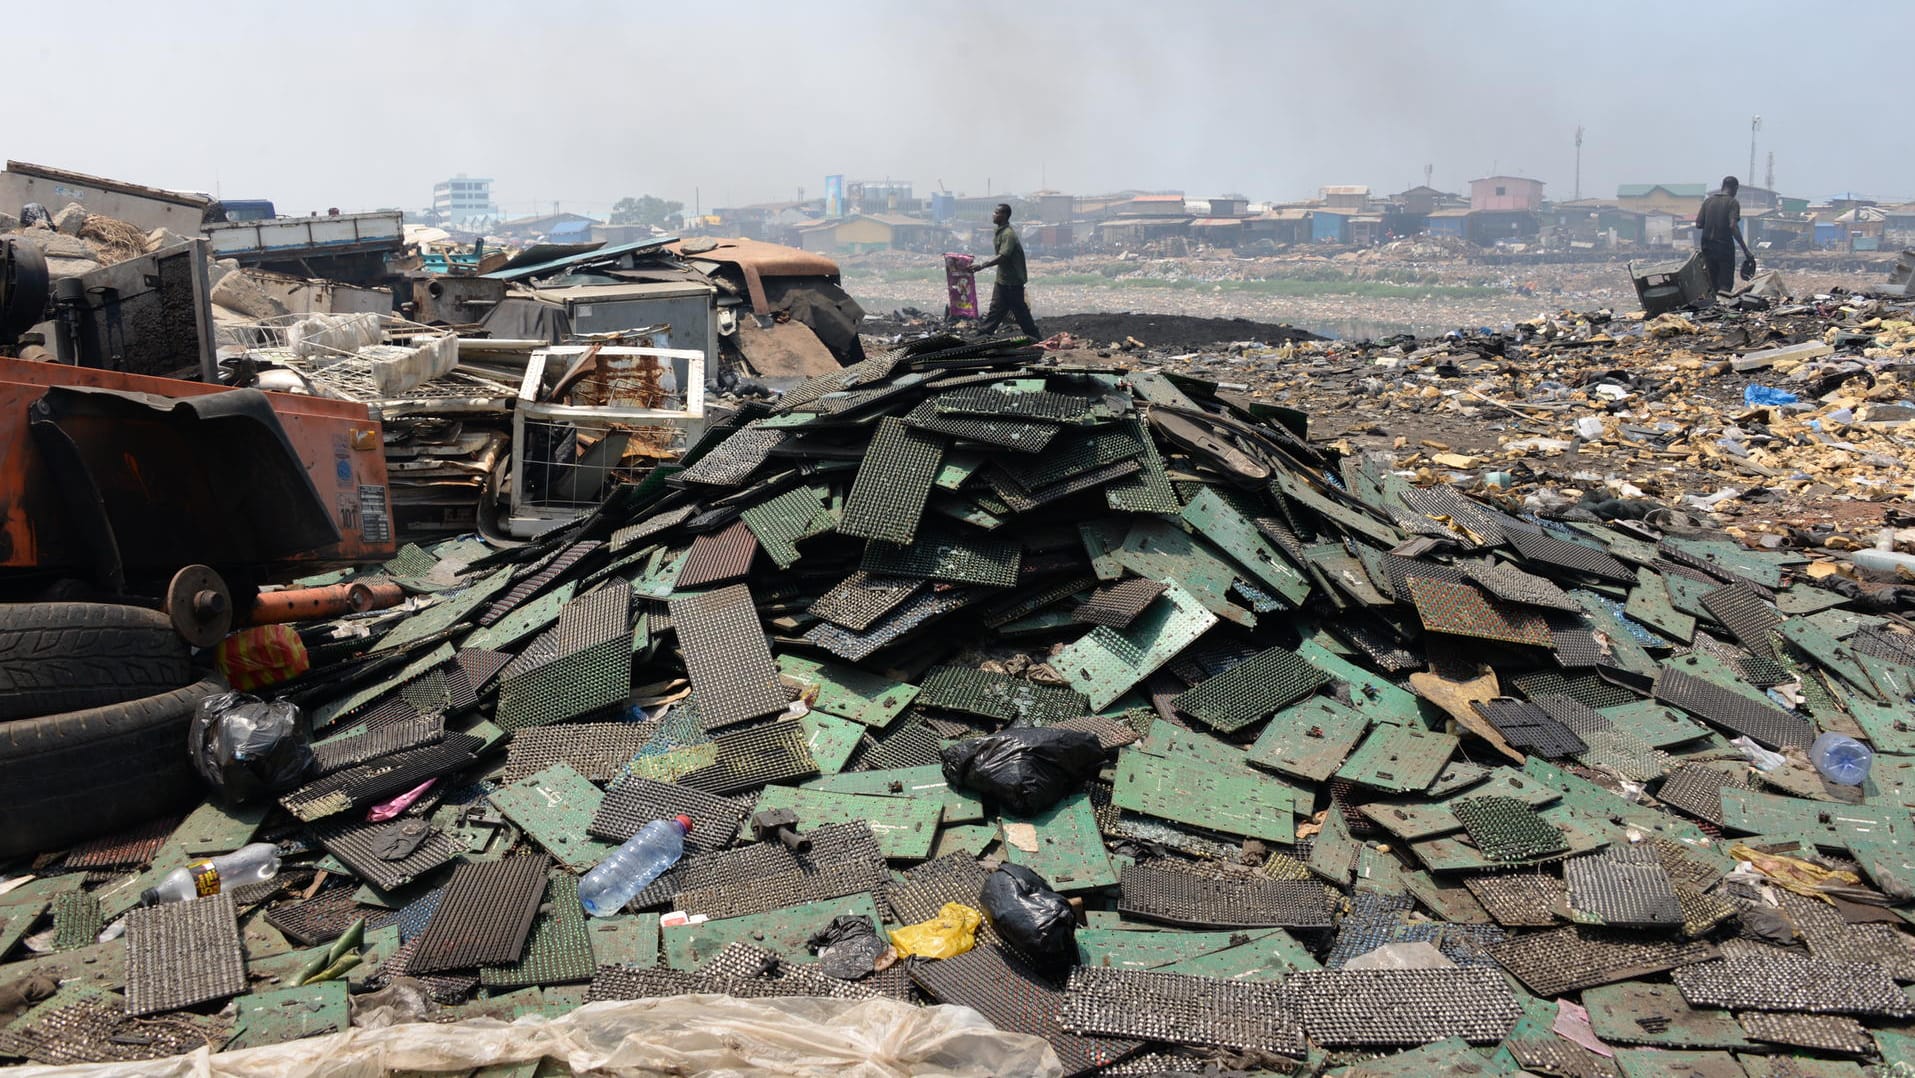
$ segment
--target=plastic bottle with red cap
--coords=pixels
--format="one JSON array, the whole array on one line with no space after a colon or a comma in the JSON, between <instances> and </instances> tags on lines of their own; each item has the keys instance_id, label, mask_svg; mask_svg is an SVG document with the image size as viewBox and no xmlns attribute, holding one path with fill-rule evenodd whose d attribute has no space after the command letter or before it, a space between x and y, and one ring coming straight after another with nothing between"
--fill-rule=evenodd
<instances>
[{"instance_id":1,"label":"plastic bottle with red cap","mask_svg":"<svg viewBox=\"0 0 1915 1078\"><path fill-rule=\"evenodd\" d=\"M579 899L586 914L595 917L608 917L619 913L630 899L677 863L683 855L683 840L694 824L689 816L681 814L670 819L652 821L600 863L584 875L579 886Z\"/></svg>"}]
</instances>

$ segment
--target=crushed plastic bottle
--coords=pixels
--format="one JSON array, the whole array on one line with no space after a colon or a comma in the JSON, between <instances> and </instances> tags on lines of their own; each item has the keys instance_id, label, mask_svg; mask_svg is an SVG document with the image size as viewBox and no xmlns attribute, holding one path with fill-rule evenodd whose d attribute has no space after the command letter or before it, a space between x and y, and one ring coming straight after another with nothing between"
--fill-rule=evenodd
<instances>
[{"instance_id":1,"label":"crushed plastic bottle","mask_svg":"<svg viewBox=\"0 0 1915 1078\"><path fill-rule=\"evenodd\" d=\"M592 917L607 917L619 913L631 898L678 862L683 853L683 839L694 824L690 816L678 815L669 820L653 820L586 874L580 881L579 898L584 911Z\"/></svg>"},{"instance_id":2,"label":"crushed plastic bottle","mask_svg":"<svg viewBox=\"0 0 1915 1078\"><path fill-rule=\"evenodd\" d=\"M1844 785L1859 786L1866 780L1874 755L1868 746L1850 737L1830 732L1819 734L1810 747L1809 757L1819 773L1828 781Z\"/></svg>"},{"instance_id":3,"label":"crushed plastic bottle","mask_svg":"<svg viewBox=\"0 0 1915 1078\"><path fill-rule=\"evenodd\" d=\"M215 895L226 889L273 879L278 873L280 861L279 849L271 843L252 843L230 853L190 864L171 873L154 886L143 891L141 897L142 905L154 905Z\"/></svg>"},{"instance_id":4,"label":"crushed plastic bottle","mask_svg":"<svg viewBox=\"0 0 1915 1078\"><path fill-rule=\"evenodd\" d=\"M1739 750L1747 761L1758 770L1767 772L1786 765L1787 761L1786 757L1762 748L1745 735L1734 739L1729 743Z\"/></svg>"}]
</instances>

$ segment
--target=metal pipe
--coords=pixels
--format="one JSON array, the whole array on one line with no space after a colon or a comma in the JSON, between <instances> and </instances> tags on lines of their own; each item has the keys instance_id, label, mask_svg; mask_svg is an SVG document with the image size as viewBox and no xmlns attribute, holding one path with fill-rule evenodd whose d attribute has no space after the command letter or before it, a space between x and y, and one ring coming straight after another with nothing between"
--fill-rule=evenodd
<instances>
[{"instance_id":1,"label":"metal pipe","mask_svg":"<svg viewBox=\"0 0 1915 1078\"><path fill-rule=\"evenodd\" d=\"M249 611L248 623L258 625L322 619L392 607L404 600L404 591L398 583L379 581L260 592Z\"/></svg>"},{"instance_id":2,"label":"metal pipe","mask_svg":"<svg viewBox=\"0 0 1915 1078\"><path fill-rule=\"evenodd\" d=\"M83 366L81 337L87 306L84 284L77 278L70 277L57 280L53 286L55 314L55 352L58 362L74 366Z\"/></svg>"}]
</instances>

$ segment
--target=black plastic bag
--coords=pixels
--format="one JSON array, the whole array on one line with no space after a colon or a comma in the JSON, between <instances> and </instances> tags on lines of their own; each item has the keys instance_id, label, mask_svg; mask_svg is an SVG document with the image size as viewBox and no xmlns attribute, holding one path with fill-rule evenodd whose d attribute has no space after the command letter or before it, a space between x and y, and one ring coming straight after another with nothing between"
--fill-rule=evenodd
<instances>
[{"instance_id":1,"label":"black plastic bag","mask_svg":"<svg viewBox=\"0 0 1915 1078\"><path fill-rule=\"evenodd\" d=\"M189 755L200 774L229 805L240 805L260 801L301 784L316 766L306 721L297 706L283 699L269 703L250 695L228 692L201 701L189 732Z\"/></svg>"},{"instance_id":2,"label":"black plastic bag","mask_svg":"<svg viewBox=\"0 0 1915 1078\"><path fill-rule=\"evenodd\" d=\"M825 928L809 937L808 945L817 954L821 971L839 980L856 980L873 972L890 946L888 940L879 934L869 917L858 915L840 915Z\"/></svg>"},{"instance_id":3,"label":"black plastic bag","mask_svg":"<svg viewBox=\"0 0 1915 1078\"><path fill-rule=\"evenodd\" d=\"M1105 752L1095 736L1079 731L1037 727L1019 727L949 745L941 754L943 776L951 784L989 796L1015 815L1027 816L1042 812L1066 796L1099 771L1103 763Z\"/></svg>"},{"instance_id":4,"label":"black plastic bag","mask_svg":"<svg viewBox=\"0 0 1915 1078\"><path fill-rule=\"evenodd\" d=\"M1041 876L1025 866L1006 863L990 874L982 886L981 899L985 913L996 930L1014 950L1037 962L1056 968L1076 964L1078 956L1075 941L1075 912L1065 897L1053 890Z\"/></svg>"}]
</instances>

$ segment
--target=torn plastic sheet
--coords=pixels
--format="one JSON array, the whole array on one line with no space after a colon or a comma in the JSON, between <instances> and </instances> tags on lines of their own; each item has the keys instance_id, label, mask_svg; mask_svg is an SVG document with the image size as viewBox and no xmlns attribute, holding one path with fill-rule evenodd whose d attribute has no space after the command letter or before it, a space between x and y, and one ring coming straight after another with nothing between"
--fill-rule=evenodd
<instances>
[{"instance_id":1,"label":"torn plastic sheet","mask_svg":"<svg viewBox=\"0 0 1915 1078\"><path fill-rule=\"evenodd\" d=\"M648 1000L591 1003L556 1020L527 1015L511 1023L477 1018L450 1024L418 1022L317 1037L253 1049L212 1054L207 1050L160 1060L73 1066L26 1066L9 1071L10 1078L372 1078L396 1072L466 1072L475 1068L552 1058L575 1072L638 1078L699 1075L788 1075L842 1078L986 1078L1009 1075L1061 1078L1062 1068L1052 1048L1041 1038L998 1030L972 1009L947 1005L919 1007L889 999L841 1000L798 997L747 1000L703 994Z\"/></svg>"}]
</instances>

